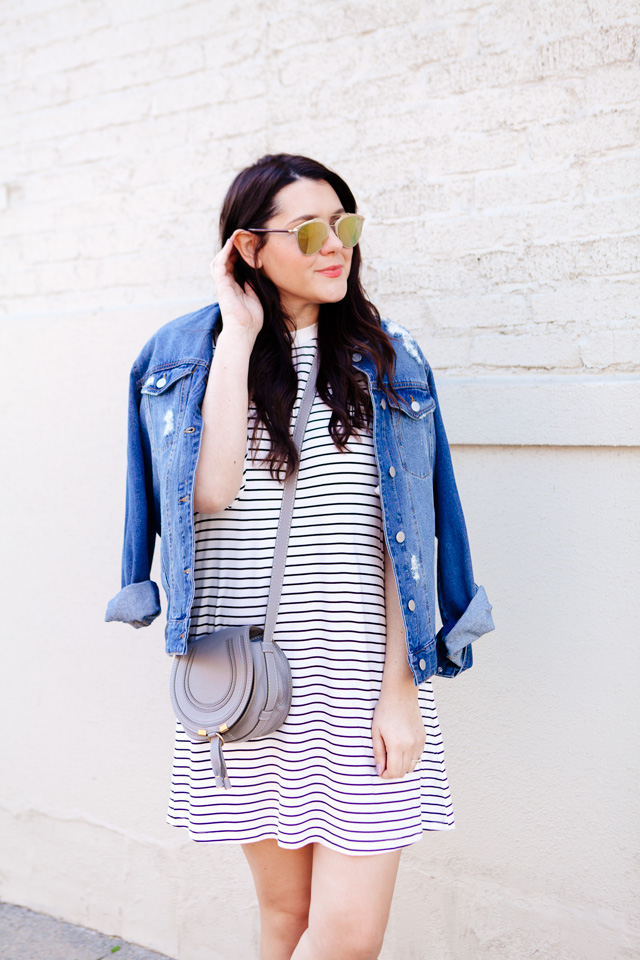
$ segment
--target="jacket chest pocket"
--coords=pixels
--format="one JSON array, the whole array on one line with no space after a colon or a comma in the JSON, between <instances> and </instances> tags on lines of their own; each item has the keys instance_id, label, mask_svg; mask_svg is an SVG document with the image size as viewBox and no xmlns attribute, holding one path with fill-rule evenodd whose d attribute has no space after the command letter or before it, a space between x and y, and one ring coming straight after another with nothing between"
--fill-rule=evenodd
<instances>
[{"instance_id":1,"label":"jacket chest pocket","mask_svg":"<svg viewBox=\"0 0 640 960\"><path fill-rule=\"evenodd\" d=\"M189 380L187 376L194 368L193 364L183 364L149 374L140 383L142 401L146 406L151 437L152 448L154 452L165 449L173 442L182 417L188 391Z\"/></svg>"},{"instance_id":2,"label":"jacket chest pocket","mask_svg":"<svg viewBox=\"0 0 640 960\"><path fill-rule=\"evenodd\" d=\"M393 430L403 467L414 476L427 479L431 474L435 439L434 416L435 402L425 384L394 386L400 397L400 402L392 398L388 400L391 411Z\"/></svg>"}]
</instances>

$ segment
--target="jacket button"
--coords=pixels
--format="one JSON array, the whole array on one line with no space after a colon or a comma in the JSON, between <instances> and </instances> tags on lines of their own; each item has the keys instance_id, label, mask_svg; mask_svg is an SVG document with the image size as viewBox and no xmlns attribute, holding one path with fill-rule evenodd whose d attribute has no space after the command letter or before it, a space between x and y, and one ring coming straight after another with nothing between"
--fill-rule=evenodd
<instances>
[{"instance_id":1,"label":"jacket button","mask_svg":"<svg viewBox=\"0 0 640 960\"><path fill-rule=\"evenodd\" d=\"M161 377L157 382L155 386L160 388L164 386L167 382L165 377Z\"/></svg>"},{"instance_id":2,"label":"jacket button","mask_svg":"<svg viewBox=\"0 0 640 960\"><path fill-rule=\"evenodd\" d=\"M394 467L392 465L389 469L389 474L392 478L395 477L396 473L396 471Z\"/></svg>"},{"instance_id":3,"label":"jacket button","mask_svg":"<svg viewBox=\"0 0 640 960\"><path fill-rule=\"evenodd\" d=\"M416 606L415 601L411 598L408 602L408 607L410 611L414 611Z\"/></svg>"},{"instance_id":4,"label":"jacket button","mask_svg":"<svg viewBox=\"0 0 640 960\"><path fill-rule=\"evenodd\" d=\"M403 531L399 531L396 535L396 540L401 543L405 541L405 535Z\"/></svg>"},{"instance_id":5,"label":"jacket button","mask_svg":"<svg viewBox=\"0 0 640 960\"><path fill-rule=\"evenodd\" d=\"M412 410L417 411L419 411L420 407L420 405L416 400L412 401L411 406Z\"/></svg>"},{"instance_id":6,"label":"jacket button","mask_svg":"<svg viewBox=\"0 0 640 960\"><path fill-rule=\"evenodd\" d=\"M361 354L356 352L356 353L353 354L353 360L356 362L358 362L362 360L362 358Z\"/></svg>"},{"instance_id":7,"label":"jacket button","mask_svg":"<svg viewBox=\"0 0 640 960\"><path fill-rule=\"evenodd\" d=\"M383 398L381 401L381 408L384 410L386 410L387 404L385 399Z\"/></svg>"},{"instance_id":8,"label":"jacket button","mask_svg":"<svg viewBox=\"0 0 640 960\"><path fill-rule=\"evenodd\" d=\"M425 670L426 668L426 662L424 659L420 659L419 664L420 671L421 670Z\"/></svg>"}]
</instances>

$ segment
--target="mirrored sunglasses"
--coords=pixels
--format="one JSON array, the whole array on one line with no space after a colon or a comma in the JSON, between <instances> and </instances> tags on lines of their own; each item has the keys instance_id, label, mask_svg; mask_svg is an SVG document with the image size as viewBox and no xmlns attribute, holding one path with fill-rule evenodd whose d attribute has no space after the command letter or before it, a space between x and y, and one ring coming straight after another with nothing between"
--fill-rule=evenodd
<instances>
[{"instance_id":1,"label":"mirrored sunglasses","mask_svg":"<svg viewBox=\"0 0 640 960\"><path fill-rule=\"evenodd\" d=\"M320 218L315 218L290 229L247 228L248 232L257 233L284 233L295 234L301 252L308 257L320 251L329 234L330 228L334 231L345 247L351 248L357 245L361 235L364 217L356 214L344 214L331 224Z\"/></svg>"}]
</instances>

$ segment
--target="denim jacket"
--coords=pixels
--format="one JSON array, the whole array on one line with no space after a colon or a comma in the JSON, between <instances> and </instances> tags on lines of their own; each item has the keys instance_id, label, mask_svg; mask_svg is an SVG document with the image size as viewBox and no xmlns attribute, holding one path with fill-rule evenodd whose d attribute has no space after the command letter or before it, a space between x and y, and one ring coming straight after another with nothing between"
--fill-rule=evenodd
<instances>
[{"instance_id":1,"label":"denim jacket","mask_svg":"<svg viewBox=\"0 0 640 960\"><path fill-rule=\"evenodd\" d=\"M385 535L398 590L406 637L408 662L416 684L435 674L452 677L472 666L472 641L494 628L490 604L483 587L475 585L465 522L454 477L448 443L438 404L433 374L417 343L403 326L382 320L397 355L393 384L401 402L388 400L377 385L375 366L367 354L353 353L353 363L367 378L374 413L373 430ZM137 628L149 625L160 613L159 589L149 577L157 534L161 536L161 580L168 600L165 653L182 655L187 649L194 589L195 535L193 497L202 430L201 406L213 353L213 331L220 314L216 303L167 323L151 337L132 366L129 391L126 505L120 591L108 604L105 620L126 622ZM442 628L435 633L436 582Z\"/></svg>"}]
</instances>

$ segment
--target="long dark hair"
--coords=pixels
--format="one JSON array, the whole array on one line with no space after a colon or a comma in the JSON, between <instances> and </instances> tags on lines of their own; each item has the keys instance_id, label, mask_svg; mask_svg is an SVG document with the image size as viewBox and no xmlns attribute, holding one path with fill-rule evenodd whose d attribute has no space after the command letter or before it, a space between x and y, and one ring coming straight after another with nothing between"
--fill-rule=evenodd
<instances>
[{"instance_id":1,"label":"long dark hair","mask_svg":"<svg viewBox=\"0 0 640 960\"><path fill-rule=\"evenodd\" d=\"M395 353L390 339L382 327L379 313L364 292L359 279L361 260L360 251L357 245L353 251L346 296L339 302L320 305L318 328L319 369L317 383L318 394L332 411L328 430L338 449L343 452L350 437L371 423L372 413L370 395L352 362L353 351L367 352L375 363L378 385L388 395L395 394L391 385L395 363ZM247 281L257 293L264 311L264 323L256 339L249 362L248 389L257 410L251 445L256 450L258 429L265 426L272 441L267 459L272 477L277 480L284 466L284 480L298 466L298 454L290 435L290 422L297 392L297 376L291 355L292 337L276 286L258 269L250 266L238 255L234 271L235 279L242 288ZM265 156L239 173L228 190L220 214L220 237L222 246L237 228L262 228L276 212L278 192L287 185L301 178L325 181L335 190L345 211L355 213L357 209L355 198L347 185L337 174L318 162L304 156L279 154ZM257 234L256 254L267 241L268 234Z\"/></svg>"}]
</instances>

